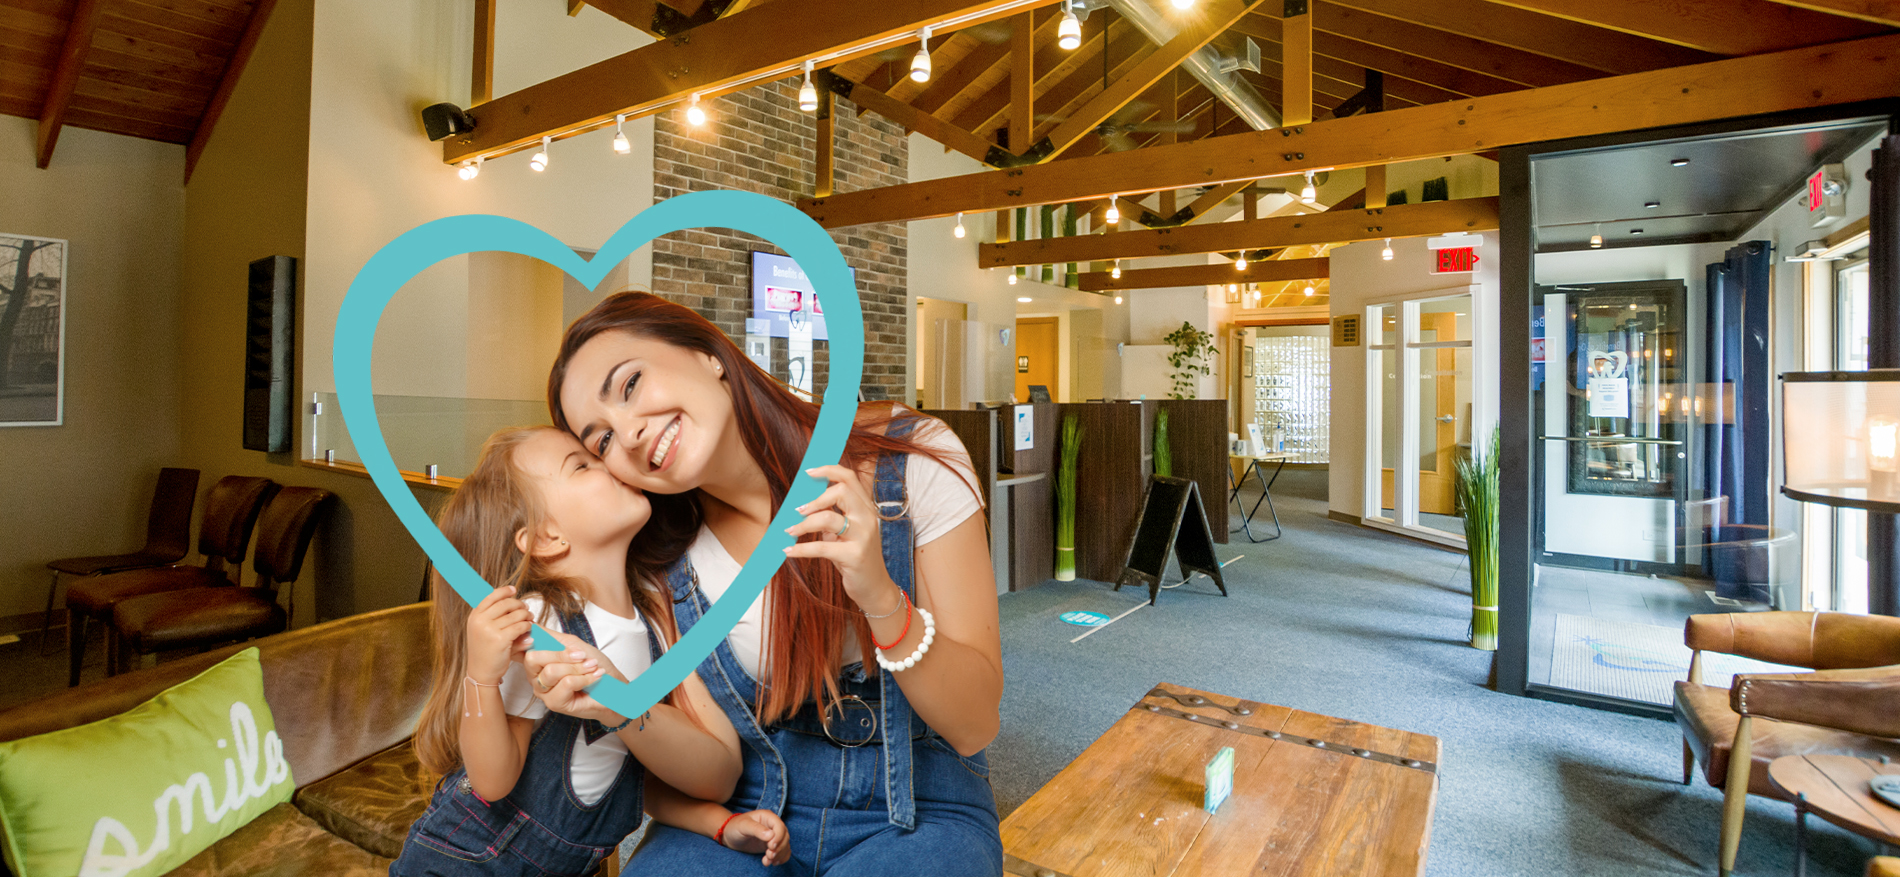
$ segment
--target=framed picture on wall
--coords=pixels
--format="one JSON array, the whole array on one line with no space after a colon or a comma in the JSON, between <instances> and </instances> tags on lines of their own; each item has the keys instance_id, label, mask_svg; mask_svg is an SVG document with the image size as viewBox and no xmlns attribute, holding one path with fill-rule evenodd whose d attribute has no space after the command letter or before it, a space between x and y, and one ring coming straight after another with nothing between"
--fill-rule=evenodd
<instances>
[{"instance_id":1,"label":"framed picture on wall","mask_svg":"<svg viewBox=\"0 0 1900 877\"><path fill-rule=\"evenodd\" d=\"M61 425L63 409L63 312L69 241L25 235L0 233L0 427Z\"/></svg>"}]
</instances>

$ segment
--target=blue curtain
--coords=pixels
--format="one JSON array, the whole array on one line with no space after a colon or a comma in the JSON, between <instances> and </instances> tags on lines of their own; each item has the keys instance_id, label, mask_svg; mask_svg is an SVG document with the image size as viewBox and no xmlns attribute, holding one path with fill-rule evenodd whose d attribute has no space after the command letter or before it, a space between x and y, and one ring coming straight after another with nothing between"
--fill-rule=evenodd
<instances>
[{"instance_id":1,"label":"blue curtain","mask_svg":"<svg viewBox=\"0 0 1900 877\"><path fill-rule=\"evenodd\" d=\"M1768 354L1769 323L1770 247L1766 241L1750 241L1727 250L1724 261L1707 266L1704 382L1709 390L1700 431L1700 456L1692 470L1692 498L1728 497L1727 517L1706 532L1705 566L1721 597L1767 603L1772 578L1766 545L1771 497L1769 419L1770 368ZM1725 418L1720 402L1725 392L1733 394L1732 418Z\"/></svg>"}]
</instances>

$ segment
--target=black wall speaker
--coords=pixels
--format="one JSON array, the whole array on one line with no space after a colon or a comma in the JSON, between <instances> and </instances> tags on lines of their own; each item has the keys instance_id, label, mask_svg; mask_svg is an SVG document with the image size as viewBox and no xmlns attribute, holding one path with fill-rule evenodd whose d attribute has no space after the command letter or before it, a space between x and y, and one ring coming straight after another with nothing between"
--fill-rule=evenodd
<instances>
[{"instance_id":1,"label":"black wall speaker","mask_svg":"<svg viewBox=\"0 0 1900 877\"><path fill-rule=\"evenodd\" d=\"M243 447L277 454L290 451L294 376L293 345L295 319L295 258L287 256L273 256L250 262L246 331Z\"/></svg>"}]
</instances>

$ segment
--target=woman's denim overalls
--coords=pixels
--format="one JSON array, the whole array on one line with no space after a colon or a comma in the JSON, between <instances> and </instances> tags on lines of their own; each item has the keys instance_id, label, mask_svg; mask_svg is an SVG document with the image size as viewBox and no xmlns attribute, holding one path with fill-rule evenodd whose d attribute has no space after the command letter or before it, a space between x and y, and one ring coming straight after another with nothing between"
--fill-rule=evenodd
<instances>
[{"instance_id":1,"label":"woman's denim overalls","mask_svg":"<svg viewBox=\"0 0 1900 877\"><path fill-rule=\"evenodd\" d=\"M796 715L762 729L751 706L758 700L758 686L723 639L697 671L743 740L743 773L728 809L737 812L765 808L777 812L788 827L791 861L767 870L757 856L729 850L704 836L654 823L626 870L629 875L866 875L870 877L1002 874L1002 854L997 815L984 754L964 758L912 713L893 675L886 670L869 677L860 662L845 666L839 682L842 704L833 709L829 734L809 701ZM881 522L883 557L889 576L908 595L913 595L913 533L905 492L906 454L885 454L878 462L875 497L882 512L900 517ZM689 562L683 558L668 575L682 636L711 607L697 587ZM893 424L889 433L900 437L915 425L914 419ZM886 729L902 729L893 745L884 745Z\"/></svg>"},{"instance_id":2,"label":"woman's denim overalls","mask_svg":"<svg viewBox=\"0 0 1900 877\"><path fill-rule=\"evenodd\" d=\"M400 855L390 866L391 877L487 875L589 875L642 819L643 765L629 754L612 784L593 805L583 805L572 786L569 765L578 730L585 726L589 744L608 733L598 722L550 712L534 731L520 776L506 798L484 803L467 784L466 769L461 766L438 782L430 806L412 827ZM561 615L563 629L593 646L597 643L583 614ZM661 650L653 625L647 625L651 658L658 660Z\"/></svg>"}]
</instances>

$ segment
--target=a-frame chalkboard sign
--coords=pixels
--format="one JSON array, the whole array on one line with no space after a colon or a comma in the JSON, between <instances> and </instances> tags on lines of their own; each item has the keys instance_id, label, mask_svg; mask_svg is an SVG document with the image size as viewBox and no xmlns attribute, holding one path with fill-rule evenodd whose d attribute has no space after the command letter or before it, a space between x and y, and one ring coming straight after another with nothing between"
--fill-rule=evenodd
<instances>
[{"instance_id":1,"label":"a-frame chalkboard sign","mask_svg":"<svg viewBox=\"0 0 1900 877\"><path fill-rule=\"evenodd\" d=\"M1198 571L1213 579L1223 596L1227 595L1219 562L1214 553L1214 544L1195 480L1155 475L1148 486L1142 514L1129 548L1122 572L1115 587L1117 591L1124 585L1147 586L1150 591L1150 606L1155 603L1170 552L1175 553L1184 576Z\"/></svg>"}]
</instances>

